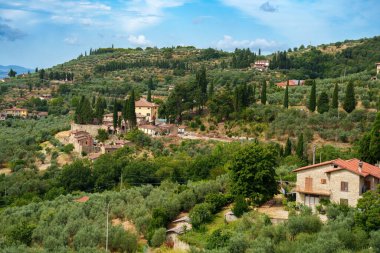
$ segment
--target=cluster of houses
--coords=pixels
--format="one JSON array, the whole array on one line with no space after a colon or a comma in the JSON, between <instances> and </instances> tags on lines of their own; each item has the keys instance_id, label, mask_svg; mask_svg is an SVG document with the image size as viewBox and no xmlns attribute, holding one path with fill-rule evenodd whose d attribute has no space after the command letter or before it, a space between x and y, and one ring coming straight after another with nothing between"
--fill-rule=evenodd
<instances>
[{"instance_id":1,"label":"cluster of houses","mask_svg":"<svg viewBox=\"0 0 380 253\"><path fill-rule=\"evenodd\" d=\"M327 199L333 202L351 206L356 206L358 201L366 191L375 190L380 182L380 167L355 159L344 160L340 159L333 160L303 167L294 170L297 176L297 185L295 189L297 202L308 206L314 208L319 204L321 199Z\"/></svg>"},{"instance_id":2,"label":"cluster of houses","mask_svg":"<svg viewBox=\"0 0 380 253\"><path fill-rule=\"evenodd\" d=\"M48 112L36 111L28 112L28 110L24 108L21 108L13 107L11 108L5 109L1 112L0 113L0 120L5 120L9 117L18 118L30 118L32 117L43 118L48 116Z\"/></svg>"},{"instance_id":3,"label":"cluster of houses","mask_svg":"<svg viewBox=\"0 0 380 253\"><path fill-rule=\"evenodd\" d=\"M124 121L114 129L113 122L113 113L103 115L103 121L101 125L84 125L72 124L70 134L66 142L73 144L74 150L80 154L88 154L88 157L92 160L97 159L101 154L110 153L127 145L131 145L130 141L122 140L112 140L105 143L97 143L94 139L98 133L98 129L102 129L109 133L115 134L116 133L122 133L126 131L126 126ZM135 102L135 109L137 124L137 128L148 135L153 136L176 136L179 134L185 134L185 127L172 124L166 124L158 119L158 105L142 98ZM120 111L118 117L122 116Z\"/></svg>"},{"instance_id":4,"label":"cluster of houses","mask_svg":"<svg viewBox=\"0 0 380 253\"><path fill-rule=\"evenodd\" d=\"M267 71L269 67L269 60L257 60L259 61L254 61L256 62L251 64L251 68L261 71Z\"/></svg>"}]
</instances>

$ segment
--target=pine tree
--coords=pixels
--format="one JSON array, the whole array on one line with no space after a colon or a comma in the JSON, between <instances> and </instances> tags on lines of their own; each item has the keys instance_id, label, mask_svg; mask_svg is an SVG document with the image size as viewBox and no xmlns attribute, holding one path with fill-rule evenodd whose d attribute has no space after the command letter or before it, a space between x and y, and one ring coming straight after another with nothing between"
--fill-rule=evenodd
<instances>
[{"instance_id":1,"label":"pine tree","mask_svg":"<svg viewBox=\"0 0 380 253\"><path fill-rule=\"evenodd\" d=\"M286 143L284 153L284 157L286 157L290 155L291 155L292 151L292 144L289 138L288 138Z\"/></svg>"},{"instance_id":2,"label":"pine tree","mask_svg":"<svg viewBox=\"0 0 380 253\"><path fill-rule=\"evenodd\" d=\"M265 79L262 83L261 96L261 103L265 105L267 101L266 88L266 83Z\"/></svg>"},{"instance_id":3,"label":"pine tree","mask_svg":"<svg viewBox=\"0 0 380 253\"><path fill-rule=\"evenodd\" d=\"M150 102L152 102L151 95L151 89L148 89L147 97L147 101Z\"/></svg>"},{"instance_id":4,"label":"pine tree","mask_svg":"<svg viewBox=\"0 0 380 253\"><path fill-rule=\"evenodd\" d=\"M345 97L343 105L344 110L348 113L350 113L355 109L356 105L355 93L354 89L354 85L352 81L350 81L347 86L346 90Z\"/></svg>"},{"instance_id":5,"label":"pine tree","mask_svg":"<svg viewBox=\"0 0 380 253\"><path fill-rule=\"evenodd\" d=\"M321 114L322 114L329 111L329 98L326 92L322 92L319 97L318 100L317 111Z\"/></svg>"},{"instance_id":6,"label":"pine tree","mask_svg":"<svg viewBox=\"0 0 380 253\"><path fill-rule=\"evenodd\" d=\"M338 95L339 89L338 85L336 82L334 89L332 99L332 103L331 107L334 109L338 109L339 105Z\"/></svg>"},{"instance_id":7,"label":"pine tree","mask_svg":"<svg viewBox=\"0 0 380 253\"><path fill-rule=\"evenodd\" d=\"M284 105L283 103L284 108L288 108L289 104L288 97L288 91L289 85L287 85L285 90L284 99Z\"/></svg>"},{"instance_id":8,"label":"pine tree","mask_svg":"<svg viewBox=\"0 0 380 253\"><path fill-rule=\"evenodd\" d=\"M118 122L118 116L117 103L115 98L113 105L113 129L115 134Z\"/></svg>"},{"instance_id":9,"label":"pine tree","mask_svg":"<svg viewBox=\"0 0 380 253\"><path fill-rule=\"evenodd\" d=\"M298 144L297 142L296 152L297 156L301 159L304 159L304 141L303 134L301 133L298 138Z\"/></svg>"},{"instance_id":10,"label":"pine tree","mask_svg":"<svg viewBox=\"0 0 380 253\"><path fill-rule=\"evenodd\" d=\"M313 85L312 83L311 91L309 99L308 109L312 112L314 112L316 108L316 83L314 79L313 81Z\"/></svg>"}]
</instances>

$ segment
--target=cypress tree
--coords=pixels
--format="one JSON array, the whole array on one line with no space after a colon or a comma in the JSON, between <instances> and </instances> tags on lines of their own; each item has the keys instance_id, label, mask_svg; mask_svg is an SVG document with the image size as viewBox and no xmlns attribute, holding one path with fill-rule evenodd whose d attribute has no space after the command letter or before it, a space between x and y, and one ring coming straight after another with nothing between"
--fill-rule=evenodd
<instances>
[{"instance_id":1,"label":"cypress tree","mask_svg":"<svg viewBox=\"0 0 380 253\"><path fill-rule=\"evenodd\" d=\"M135 109L135 94L133 88L132 90L129 98L128 115L128 119L129 127L130 129L134 129L136 127L137 123Z\"/></svg>"},{"instance_id":2,"label":"cypress tree","mask_svg":"<svg viewBox=\"0 0 380 253\"><path fill-rule=\"evenodd\" d=\"M288 98L288 90L289 86L288 83L285 90L284 99L284 105L283 103L284 107L284 108L288 108L289 103Z\"/></svg>"},{"instance_id":3,"label":"cypress tree","mask_svg":"<svg viewBox=\"0 0 380 253\"><path fill-rule=\"evenodd\" d=\"M256 102L256 96L255 98L256 94L256 84L254 84L253 89L252 96L252 100L251 98L252 102L253 103L255 104Z\"/></svg>"},{"instance_id":4,"label":"cypress tree","mask_svg":"<svg viewBox=\"0 0 380 253\"><path fill-rule=\"evenodd\" d=\"M374 123L372 128L370 132L366 133L361 140L359 144L359 153L361 157L361 159L373 164L380 161L380 112L378 112Z\"/></svg>"},{"instance_id":5,"label":"cypress tree","mask_svg":"<svg viewBox=\"0 0 380 253\"><path fill-rule=\"evenodd\" d=\"M322 92L319 97L318 100L318 104L317 111L321 114L322 114L329 111L329 98L326 92Z\"/></svg>"},{"instance_id":6,"label":"cypress tree","mask_svg":"<svg viewBox=\"0 0 380 253\"><path fill-rule=\"evenodd\" d=\"M98 123L101 123L103 118L104 112L104 108L105 110L103 99L100 97L98 97L96 102L95 105L95 115L94 115L97 120Z\"/></svg>"},{"instance_id":7,"label":"cypress tree","mask_svg":"<svg viewBox=\"0 0 380 253\"><path fill-rule=\"evenodd\" d=\"M117 104L116 99L114 99L113 110L113 122L114 134L116 131L117 126L118 122L118 115Z\"/></svg>"},{"instance_id":8,"label":"cypress tree","mask_svg":"<svg viewBox=\"0 0 380 253\"><path fill-rule=\"evenodd\" d=\"M339 89L338 85L336 82L334 89L332 99L332 103L331 107L334 109L338 109L339 105L338 95Z\"/></svg>"},{"instance_id":9,"label":"cypress tree","mask_svg":"<svg viewBox=\"0 0 380 253\"><path fill-rule=\"evenodd\" d=\"M129 108L128 109L129 104L129 100L127 99L126 99L123 106L122 115L124 122L126 123L128 122L128 118Z\"/></svg>"},{"instance_id":10,"label":"cypress tree","mask_svg":"<svg viewBox=\"0 0 380 253\"><path fill-rule=\"evenodd\" d=\"M301 159L304 159L304 141L303 134L301 133L298 138L298 144L297 142L296 152L297 156Z\"/></svg>"},{"instance_id":11,"label":"cypress tree","mask_svg":"<svg viewBox=\"0 0 380 253\"><path fill-rule=\"evenodd\" d=\"M314 79L313 82L310 95L309 99L309 103L308 108L311 112L314 112L316 108L316 83Z\"/></svg>"},{"instance_id":12,"label":"cypress tree","mask_svg":"<svg viewBox=\"0 0 380 253\"><path fill-rule=\"evenodd\" d=\"M208 91L208 97L209 99L213 97L214 93L214 85L213 80L210 84Z\"/></svg>"},{"instance_id":13,"label":"cypress tree","mask_svg":"<svg viewBox=\"0 0 380 253\"><path fill-rule=\"evenodd\" d=\"M343 105L344 110L348 113L350 113L355 109L356 103L354 87L354 85L352 81L350 81L347 86L346 90L345 97Z\"/></svg>"},{"instance_id":14,"label":"cypress tree","mask_svg":"<svg viewBox=\"0 0 380 253\"><path fill-rule=\"evenodd\" d=\"M152 101L151 96L151 89L148 89L147 97L147 101L150 102Z\"/></svg>"},{"instance_id":15,"label":"cypress tree","mask_svg":"<svg viewBox=\"0 0 380 253\"><path fill-rule=\"evenodd\" d=\"M267 100L266 89L266 81L264 80L262 84L261 97L261 103L265 105Z\"/></svg>"},{"instance_id":16,"label":"cypress tree","mask_svg":"<svg viewBox=\"0 0 380 253\"><path fill-rule=\"evenodd\" d=\"M290 156L292 153L292 143L289 138L288 136L288 139L286 141L284 155L284 157Z\"/></svg>"},{"instance_id":17,"label":"cypress tree","mask_svg":"<svg viewBox=\"0 0 380 253\"><path fill-rule=\"evenodd\" d=\"M74 122L77 124L82 124L82 107L84 100L84 98L86 97L82 96L75 110L74 118Z\"/></svg>"},{"instance_id":18,"label":"cypress tree","mask_svg":"<svg viewBox=\"0 0 380 253\"><path fill-rule=\"evenodd\" d=\"M286 142L284 153L284 157L286 157L290 155L291 155L292 151L292 144L289 138L288 138Z\"/></svg>"}]
</instances>

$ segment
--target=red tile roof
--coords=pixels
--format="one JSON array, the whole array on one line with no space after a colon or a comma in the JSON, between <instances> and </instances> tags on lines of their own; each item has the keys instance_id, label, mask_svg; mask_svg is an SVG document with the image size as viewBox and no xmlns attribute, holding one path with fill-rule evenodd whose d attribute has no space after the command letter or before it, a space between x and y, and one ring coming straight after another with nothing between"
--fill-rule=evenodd
<instances>
[{"instance_id":1,"label":"red tile roof","mask_svg":"<svg viewBox=\"0 0 380 253\"><path fill-rule=\"evenodd\" d=\"M140 98L140 100L136 101L135 102L135 107L158 107L158 105L154 103L149 102L145 99L144 98Z\"/></svg>"},{"instance_id":2,"label":"red tile roof","mask_svg":"<svg viewBox=\"0 0 380 253\"><path fill-rule=\"evenodd\" d=\"M88 196L84 196L80 198L74 200L74 202L83 203L88 201L89 199L89 197Z\"/></svg>"},{"instance_id":3,"label":"red tile roof","mask_svg":"<svg viewBox=\"0 0 380 253\"><path fill-rule=\"evenodd\" d=\"M337 167L338 168L333 168L324 172L329 173L344 169L352 172L358 175L365 177L369 175L380 179L380 168L365 162L363 162L361 173L359 170L359 164L360 160L355 158L354 159L344 160L343 160L339 158L334 160L328 161L321 163L307 166L299 168L295 170L293 170L293 172L297 172L303 170L314 168L322 166L331 164L332 165L336 165Z\"/></svg>"}]
</instances>

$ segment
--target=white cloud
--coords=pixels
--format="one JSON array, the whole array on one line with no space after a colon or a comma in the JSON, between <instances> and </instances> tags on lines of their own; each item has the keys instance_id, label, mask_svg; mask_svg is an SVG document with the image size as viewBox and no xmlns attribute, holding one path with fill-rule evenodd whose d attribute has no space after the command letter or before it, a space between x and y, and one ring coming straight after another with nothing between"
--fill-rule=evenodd
<instances>
[{"instance_id":1,"label":"white cloud","mask_svg":"<svg viewBox=\"0 0 380 253\"><path fill-rule=\"evenodd\" d=\"M353 21L351 17L356 15L352 6L356 5L355 0L330 0L308 1L284 0L220 0L224 5L232 7L251 17L258 23L266 27L275 33L280 34L289 41L304 41L315 43L321 42L321 38L330 40L346 29Z\"/></svg>"},{"instance_id":2,"label":"white cloud","mask_svg":"<svg viewBox=\"0 0 380 253\"><path fill-rule=\"evenodd\" d=\"M65 43L70 45L74 45L78 44L78 38L75 36L69 36L71 37L66 37L64 40Z\"/></svg>"},{"instance_id":3,"label":"white cloud","mask_svg":"<svg viewBox=\"0 0 380 253\"><path fill-rule=\"evenodd\" d=\"M216 47L219 49L228 50L233 50L236 48L248 48L256 50L261 49L265 51L272 51L280 47L280 46L281 45L274 41L271 41L264 39L261 38L253 40L237 40L232 37L226 34L223 38L216 43Z\"/></svg>"},{"instance_id":4,"label":"white cloud","mask_svg":"<svg viewBox=\"0 0 380 253\"><path fill-rule=\"evenodd\" d=\"M149 46L153 44L143 35L134 36L136 35L130 35L129 37L128 35L128 40L132 45L142 47Z\"/></svg>"}]
</instances>

